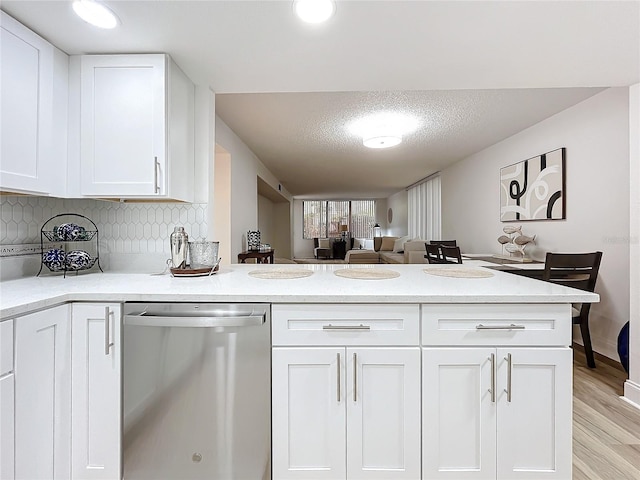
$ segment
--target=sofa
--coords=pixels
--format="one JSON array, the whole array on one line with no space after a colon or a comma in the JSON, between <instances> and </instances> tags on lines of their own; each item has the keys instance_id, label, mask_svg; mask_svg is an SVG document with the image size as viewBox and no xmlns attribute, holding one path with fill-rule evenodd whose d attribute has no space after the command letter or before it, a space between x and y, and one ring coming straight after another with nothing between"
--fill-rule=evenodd
<instances>
[{"instance_id":1,"label":"sofa","mask_svg":"<svg viewBox=\"0 0 640 480\"><path fill-rule=\"evenodd\" d=\"M375 263L395 264L428 263L424 256L426 252L425 247L425 241L420 239L411 239L408 237L374 237L374 250L349 250L345 258L346 263L354 264Z\"/></svg>"}]
</instances>

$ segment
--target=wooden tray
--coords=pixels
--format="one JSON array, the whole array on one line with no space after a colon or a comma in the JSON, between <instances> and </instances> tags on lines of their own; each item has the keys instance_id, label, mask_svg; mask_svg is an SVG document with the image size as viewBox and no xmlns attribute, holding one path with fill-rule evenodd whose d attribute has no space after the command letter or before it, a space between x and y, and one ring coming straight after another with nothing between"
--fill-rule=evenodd
<instances>
[{"instance_id":1,"label":"wooden tray","mask_svg":"<svg viewBox=\"0 0 640 480\"><path fill-rule=\"evenodd\" d=\"M193 269L188 264L187 267L182 269L174 268L170 268L171 275L175 277L193 277L208 276L215 273L219 270L219 264L214 267L209 267Z\"/></svg>"}]
</instances>

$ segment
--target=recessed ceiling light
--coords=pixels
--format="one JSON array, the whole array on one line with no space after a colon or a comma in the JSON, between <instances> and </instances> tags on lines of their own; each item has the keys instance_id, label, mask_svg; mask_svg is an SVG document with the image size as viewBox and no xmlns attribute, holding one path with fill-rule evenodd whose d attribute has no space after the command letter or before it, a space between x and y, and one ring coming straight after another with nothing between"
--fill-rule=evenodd
<instances>
[{"instance_id":1,"label":"recessed ceiling light","mask_svg":"<svg viewBox=\"0 0 640 480\"><path fill-rule=\"evenodd\" d=\"M370 148L389 148L398 145L402 140L402 136L415 131L419 123L417 119L397 112L380 112L356 120L347 127L352 134L359 136L363 139L363 145Z\"/></svg>"},{"instance_id":2,"label":"recessed ceiling light","mask_svg":"<svg viewBox=\"0 0 640 480\"><path fill-rule=\"evenodd\" d=\"M295 0L293 5L295 14L303 21L309 23L321 23L329 19L335 12L336 6L334 0Z\"/></svg>"},{"instance_id":3,"label":"recessed ceiling light","mask_svg":"<svg viewBox=\"0 0 640 480\"><path fill-rule=\"evenodd\" d=\"M115 14L106 6L93 0L75 0L72 5L73 9L78 16L91 25L101 28L110 29L115 28L118 24L118 20Z\"/></svg>"}]
</instances>

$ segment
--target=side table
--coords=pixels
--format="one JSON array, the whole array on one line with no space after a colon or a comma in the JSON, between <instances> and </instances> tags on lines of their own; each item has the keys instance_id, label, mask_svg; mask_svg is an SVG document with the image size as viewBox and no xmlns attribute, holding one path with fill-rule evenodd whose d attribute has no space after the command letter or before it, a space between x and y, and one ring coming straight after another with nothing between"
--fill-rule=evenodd
<instances>
[{"instance_id":1,"label":"side table","mask_svg":"<svg viewBox=\"0 0 640 480\"><path fill-rule=\"evenodd\" d=\"M275 250L271 249L269 250L259 250L245 251L238 254L238 259L239 263L246 263L246 258L255 258L257 263L274 263L274 256Z\"/></svg>"},{"instance_id":2,"label":"side table","mask_svg":"<svg viewBox=\"0 0 640 480\"><path fill-rule=\"evenodd\" d=\"M332 246L333 252L333 258L336 259L344 259L346 255L346 242L344 241L334 241Z\"/></svg>"}]
</instances>

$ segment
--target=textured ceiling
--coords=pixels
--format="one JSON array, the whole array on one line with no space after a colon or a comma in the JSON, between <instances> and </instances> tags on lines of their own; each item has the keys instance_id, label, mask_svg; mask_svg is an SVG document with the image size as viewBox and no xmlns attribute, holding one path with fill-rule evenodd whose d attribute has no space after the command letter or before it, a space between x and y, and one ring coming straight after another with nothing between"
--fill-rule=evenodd
<instances>
[{"instance_id":1,"label":"textured ceiling","mask_svg":"<svg viewBox=\"0 0 640 480\"><path fill-rule=\"evenodd\" d=\"M640 2L636 0L610 1L433 1L338 0L336 14L327 24L311 26L300 22L292 15L292 1L151 1L105 0L122 21L117 30L97 30L78 19L72 12L70 0L30 1L3 0L1 8L69 54L168 52L192 79L202 85L209 85L217 94L217 113L246 142L292 194L314 196L385 196L481 148L499 141L595 93L597 88L630 85L640 81ZM359 140L344 134L344 126L354 115L383 108L409 110L424 120L422 128L396 148L380 151L364 150Z\"/></svg>"},{"instance_id":2,"label":"textured ceiling","mask_svg":"<svg viewBox=\"0 0 640 480\"><path fill-rule=\"evenodd\" d=\"M389 92L226 94L216 96L216 112L227 124L270 169L291 194L310 198L331 197L385 197L424 177L520 131L599 92L597 88L576 88L572 89L525 89ZM402 111L417 117L421 124L414 133L405 136L401 145L385 150L370 149L362 146L362 139L349 132L348 126L354 119L379 111Z\"/></svg>"}]
</instances>

